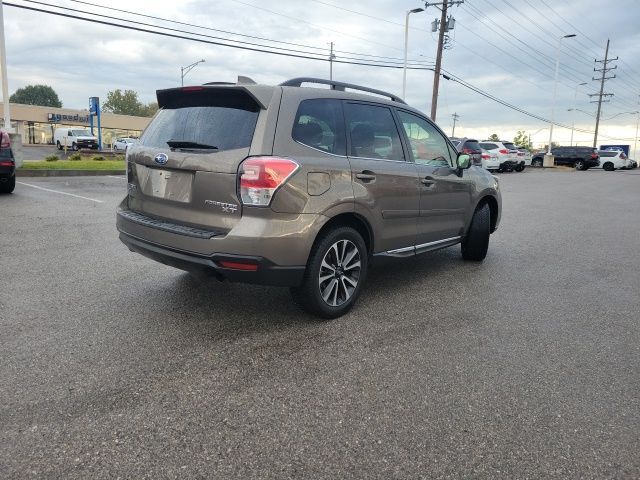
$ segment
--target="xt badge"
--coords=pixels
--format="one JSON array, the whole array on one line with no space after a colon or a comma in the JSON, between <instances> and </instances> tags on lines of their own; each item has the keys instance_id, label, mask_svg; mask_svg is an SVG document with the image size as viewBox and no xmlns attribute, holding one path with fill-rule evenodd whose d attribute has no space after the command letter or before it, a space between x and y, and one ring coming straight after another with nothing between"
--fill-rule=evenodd
<instances>
[{"instance_id":1,"label":"xt badge","mask_svg":"<svg viewBox=\"0 0 640 480\"><path fill-rule=\"evenodd\" d=\"M225 213L234 213L237 211L238 207L236 204L220 202L218 201L208 200L208 199L203 202L207 205L217 206L221 208L224 214Z\"/></svg>"}]
</instances>

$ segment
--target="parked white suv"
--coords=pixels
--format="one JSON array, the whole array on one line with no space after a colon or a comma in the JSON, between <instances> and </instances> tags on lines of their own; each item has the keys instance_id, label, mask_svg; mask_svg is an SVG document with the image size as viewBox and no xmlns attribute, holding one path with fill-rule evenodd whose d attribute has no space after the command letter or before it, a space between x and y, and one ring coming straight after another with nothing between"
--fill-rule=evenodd
<instances>
[{"instance_id":1,"label":"parked white suv","mask_svg":"<svg viewBox=\"0 0 640 480\"><path fill-rule=\"evenodd\" d=\"M112 150L125 150L131 145L137 142L137 139L133 138L126 137L124 138L117 138L114 143L112 148L114 149Z\"/></svg>"},{"instance_id":2,"label":"parked white suv","mask_svg":"<svg viewBox=\"0 0 640 480\"><path fill-rule=\"evenodd\" d=\"M480 141L480 147L490 153L497 155L500 163L499 166L498 171L510 171L515 170L519 163L518 160L517 149L506 146L503 142L489 140ZM523 167L517 171L521 171L524 167Z\"/></svg>"},{"instance_id":3,"label":"parked white suv","mask_svg":"<svg viewBox=\"0 0 640 480\"><path fill-rule=\"evenodd\" d=\"M600 158L600 167L607 171L613 171L617 169L626 169L629 165L629 160L623 151L619 150L600 150L598 154Z\"/></svg>"},{"instance_id":4,"label":"parked white suv","mask_svg":"<svg viewBox=\"0 0 640 480\"><path fill-rule=\"evenodd\" d=\"M484 149L481 149L481 160L482 168L491 171L498 171L500 168L500 160L497 154L488 151Z\"/></svg>"}]
</instances>

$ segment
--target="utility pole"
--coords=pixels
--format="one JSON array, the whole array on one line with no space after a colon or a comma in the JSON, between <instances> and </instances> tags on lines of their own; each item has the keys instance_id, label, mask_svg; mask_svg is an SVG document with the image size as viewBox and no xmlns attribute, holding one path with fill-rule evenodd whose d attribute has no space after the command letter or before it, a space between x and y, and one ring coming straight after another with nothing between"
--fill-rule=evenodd
<instances>
[{"instance_id":1,"label":"utility pole","mask_svg":"<svg viewBox=\"0 0 640 480\"><path fill-rule=\"evenodd\" d=\"M461 117L456 113L454 111L454 114L452 114L453 120L453 124L452 137L456 136L455 135L455 129L457 120Z\"/></svg>"},{"instance_id":2,"label":"utility pole","mask_svg":"<svg viewBox=\"0 0 640 480\"><path fill-rule=\"evenodd\" d=\"M637 112L637 116L636 129L634 145L634 160L638 161L637 148L638 136L638 132L640 124L640 110L638 111ZM640 105L640 102L637 103Z\"/></svg>"},{"instance_id":3,"label":"utility pole","mask_svg":"<svg viewBox=\"0 0 640 480\"><path fill-rule=\"evenodd\" d=\"M595 133L594 132L593 148L597 148L597 143L599 126L601 111L601 106L603 102L603 97L611 97L615 94L611 93L604 93L604 85L606 80L616 78L616 75L607 77L606 73L617 68L617 66L611 67L607 67L608 63L619 59L618 57L609 60L608 56L610 41L608 38L606 47L604 60L595 60L596 63L602 63L603 67L600 69L594 68L594 72L602 72L601 79L593 78L591 79L595 81L600 80L600 90L598 94L590 94L589 97L598 97L597 103L598 103L596 118ZM607 98L604 101L605 103L611 100Z\"/></svg>"},{"instance_id":4,"label":"utility pole","mask_svg":"<svg viewBox=\"0 0 640 480\"><path fill-rule=\"evenodd\" d=\"M437 103L440 77L441 73L442 53L444 44L445 32L449 30L449 23L447 20L447 11L449 6L458 5L464 3L464 0L443 0L440 2L432 3L426 2L424 7L435 6L441 8L441 17L439 25L438 46L435 66L433 88L431 110L431 120L436 121Z\"/></svg>"},{"instance_id":5,"label":"utility pole","mask_svg":"<svg viewBox=\"0 0 640 480\"><path fill-rule=\"evenodd\" d=\"M330 80L332 80L332 70L333 60L336 58L333 52L334 52L334 42L330 42L330 53L329 57L330 69Z\"/></svg>"},{"instance_id":6,"label":"utility pole","mask_svg":"<svg viewBox=\"0 0 640 480\"><path fill-rule=\"evenodd\" d=\"M3 6L2 0L0 0L0 67L2 71L2 87L4 107L4 128L7 133L14 133L11 124L10 105L8 91L8 77L7 70L6 53L4 29Z\"/></svg>"}]
</instances>

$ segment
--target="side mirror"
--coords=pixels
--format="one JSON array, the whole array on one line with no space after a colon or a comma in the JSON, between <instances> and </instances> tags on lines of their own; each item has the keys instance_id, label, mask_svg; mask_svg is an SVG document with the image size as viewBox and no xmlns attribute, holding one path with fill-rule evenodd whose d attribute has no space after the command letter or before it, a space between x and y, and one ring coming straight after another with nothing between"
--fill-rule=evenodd
<instances>
[{"instance_id":1,"label":"side mirror","mask_svg":"<svg viewBox=\"0 0 640 480\"><path fill-rule=\"evenodd\" d=\"M462 153L459 153L457 159L457 165L458 169L463 170L469 168L471 165L471 160L470 155Z\"/></svg>"}]
</instances>

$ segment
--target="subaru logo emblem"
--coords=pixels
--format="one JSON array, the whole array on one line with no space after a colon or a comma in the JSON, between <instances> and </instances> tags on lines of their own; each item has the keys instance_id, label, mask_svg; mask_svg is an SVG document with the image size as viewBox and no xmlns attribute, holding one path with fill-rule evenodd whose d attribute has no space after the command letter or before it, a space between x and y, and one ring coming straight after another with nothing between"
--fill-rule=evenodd
<instances>
[{"instance_id":1,"label":"subaru logo emblem","mask_svg":"<svg viewBox=\"0 0 640 480\"><path fill-rule=\"evenodd\" d=\"M164 165L166 164L168 160L168 156L164 153L160 153L156 155L154 159L154 162L160 165Z\"/></svg>"}]
</instances>

